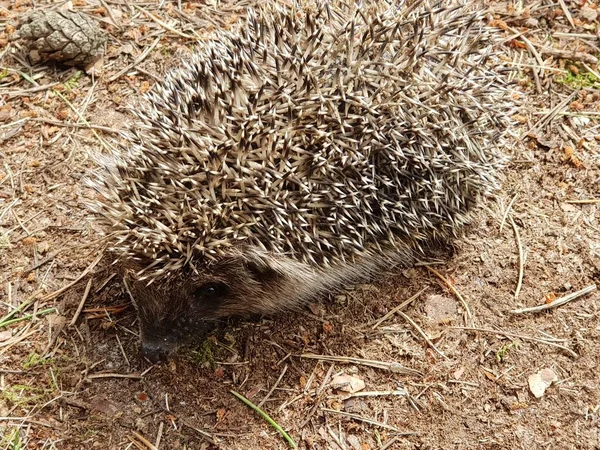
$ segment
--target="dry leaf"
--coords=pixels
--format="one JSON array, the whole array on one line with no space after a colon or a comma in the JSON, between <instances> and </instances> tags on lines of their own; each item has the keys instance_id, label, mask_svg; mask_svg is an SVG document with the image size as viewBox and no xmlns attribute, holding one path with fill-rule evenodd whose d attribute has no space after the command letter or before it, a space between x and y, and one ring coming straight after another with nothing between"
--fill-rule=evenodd
<instances>
[{"instance_id":1,"label":"dry leaf","mask_svg":"<svg viewBox=\"0 0 600 450\"><path fill-rule=\"evenodd\" d=\"M3 342L11 338L12 336L12 332L9 330L5 330L0 332L0 342Z\"/></svg>"},{"instance_id":2,"label":"dry leaf","mask_svg":"<svg viewBox=\"0 0 600 450\"><path fill-rule=\"evenodd\" d=\"M465 366L461 367L454 372L454 378L455 380L459 380L462 376L465 370Z\"/></svg>"},{"instance_id":3,"label":"dry leaf","mask_svg":"<svg viewBox=\"0 0 600 450\"><path fill-rule=\"evenodd\" d=\"M333 378L331 384L334 389L341 391L350 393L354 393L362 390L366 387L364 381L356 377L348 375L340 375Z\"/></svg>"},{"instance_id":4,"label":"dry leaf","mask_svg":"<svg viewBox=\"0 0 600 450\"><path fill-rule=\"evenodd\" d=\"M549 386L558 379L556 373L551 369L546 368L536 373L529 376L528 381L529 386L531 391L536 398L542 397Z\"/></svg>"}]
</instances>

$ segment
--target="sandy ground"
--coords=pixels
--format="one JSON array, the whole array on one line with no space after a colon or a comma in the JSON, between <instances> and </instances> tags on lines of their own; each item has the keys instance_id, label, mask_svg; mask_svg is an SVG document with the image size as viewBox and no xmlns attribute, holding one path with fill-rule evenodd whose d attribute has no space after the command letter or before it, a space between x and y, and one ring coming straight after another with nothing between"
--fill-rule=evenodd
<instances>
[{"instance_id":1,"label":"sandy ground","mask_svg":"<svg viewBox=\"0 0 600 450\"><path fill-rule=\"evenodd\" d=\"M264 409L302 448L355 450L384 449L600 449L599 294L595 291L548 311L514 314L515 309L538 306L597 284L600 278L600 101L597 57L600 53L597 5L591 1L537 2L524 9L513 3L491 2L494 22L507 35L503 56L513 67L520 103L504 188L498 202L483 209L463 238L453 243L442 263L433 266L445 281L424 267L390 271L372 283L358 286L292 314L225 323L206 339L181 350L176 362L151 368L138 354L135 315L118 276L98 255L100 234L83 203L93 194L80 182L93 165L90 157L130 119L125 108L129 100L148 90L173 63L189 54L194 41L181 36L195 29L202 35L240 20L245 4L217 3L188 4L140 2L137 9L117 1L73 0L73 9L91 14L110 34L107 52L95 76L51 64L33 64L24 49L6 40L16 17L35 8L30 1L0 1L0 313L13 316L0 322L0 449L209 449L275 449L288 447L281 435L229 391L239 392ZM339 375L363 380L365 388L353 396L336 389ZM532 395L541 372L550 385L539 399ZM515 295L522 265L523 275L519 295Z\"/></svg>"}]
</instances>

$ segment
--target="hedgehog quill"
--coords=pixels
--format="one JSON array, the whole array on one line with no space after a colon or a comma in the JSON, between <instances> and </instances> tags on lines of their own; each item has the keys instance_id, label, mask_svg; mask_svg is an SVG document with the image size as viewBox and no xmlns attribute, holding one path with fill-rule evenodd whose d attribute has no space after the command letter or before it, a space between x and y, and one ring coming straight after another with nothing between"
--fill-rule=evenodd
<instances>
[{"instance_id":1,"label":"hedgehog quill","mask_svg":"<svg viewBox=\"0 0 600 450\"><path fill-rule=\"evenodd\" d=\"M390 264L409 265L434 246L457 235L481 200L496 191L503 158L500 146L508 121L507 89L490 58L495 40L482 13L460 3L419 1L395 4L377 0L358 7L352 2L333 0L311 8L267 6L249 10L247 22L234 31L220 31L146 96L120 154L106 157L92 184L100 195L92 208L110 233L111 250L122 266L138 312L143 354L152 361L166 360L183 337L211 322L231 315L266 314L296 307L313 298L369 276Z\"/></svg>"}]
</instances>

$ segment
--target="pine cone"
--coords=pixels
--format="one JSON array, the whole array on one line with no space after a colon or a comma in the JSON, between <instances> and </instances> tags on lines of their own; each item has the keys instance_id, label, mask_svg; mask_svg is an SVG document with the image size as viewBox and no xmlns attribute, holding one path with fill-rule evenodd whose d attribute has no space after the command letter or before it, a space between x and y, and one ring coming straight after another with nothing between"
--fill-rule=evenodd
<instances>
[{"instance_id":1,"label":"pine cone","mask_svg":"<svg viewBox=\"0 0 600 450\"><path fill-rule=\"evenodd\" d=\"M87 16L81 13L69 11L58 11L36 10L22 19L16 33L11 36L11 40L21 39L29 49L37 51L43 60L54 60L69 66L81 66L86 65L96 60L102 55L104 45L107 39L106 33L98 27L97 23Z\"/></svg>"}]
</instances>

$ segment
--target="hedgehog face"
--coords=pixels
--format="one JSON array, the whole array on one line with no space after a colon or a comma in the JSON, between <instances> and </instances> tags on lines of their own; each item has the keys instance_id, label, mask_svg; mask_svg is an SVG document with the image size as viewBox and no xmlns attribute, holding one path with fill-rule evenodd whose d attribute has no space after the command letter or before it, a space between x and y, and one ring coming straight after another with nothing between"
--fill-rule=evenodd
<instances>
[{"instance_id":1,"label":"hedgehog face","mask_svg":"<svg viewBox=\"0 0 600 450\"><path fill-rule=\"evenodd\" d=\"M166 361L174 353L181 338L205 333L210 323L228 316L269 313L281 306L274 293L278 291L277 286L286 286L285 275L259 261L238 256L225 258L198 271L193 272L184 270L173 273L150 284L145 281L129 277L131 291L139 317L141 344L143 356L153 362Z\"/></svg>"}]
</instances>

